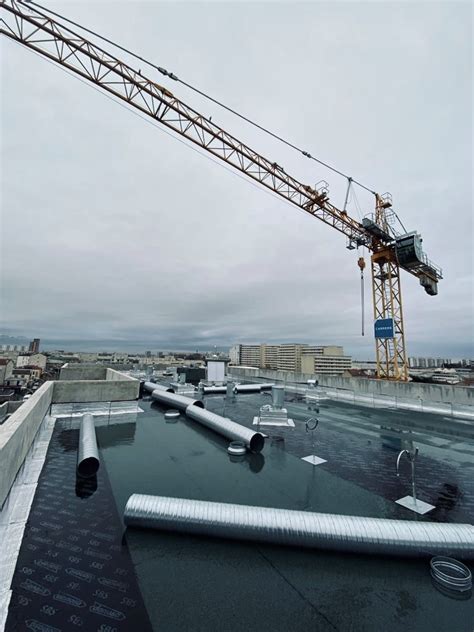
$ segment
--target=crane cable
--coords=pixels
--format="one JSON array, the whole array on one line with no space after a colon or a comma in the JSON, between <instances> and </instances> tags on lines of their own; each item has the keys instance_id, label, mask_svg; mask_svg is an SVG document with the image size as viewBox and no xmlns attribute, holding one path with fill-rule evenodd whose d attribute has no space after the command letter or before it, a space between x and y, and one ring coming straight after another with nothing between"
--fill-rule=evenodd
<instances>
[{"instance_id":1,"label":"crane cable","mask_svg":"<svg viewBox=\"0 0 474 632\"><path fill-rule=\"evenodd\" d=\"M178 82L231 113L257 128L310 159L348 180L349 186L354 183L375 196L376 192L363 184L325 162L313 156L308 152L302 149L268 129L252 120L197 88L186 82L180 79L173 73L149 61L126 48L101 35L96 32L81 25L50 9L46 8L32 0L15 0L21 4L31 4L43 10L108 43L157 70L162 74L173 80Z\"/></svg>"},{"instance_id":2,"label":"crane cable","mask_svg":"<svg viewBox=\"0 0 474 632\"><path fill-rule=\"evenodd\" d=\"M358 265L360 269L361 293L361 335L364 336L365 334L365 315L364 292L364 275L365 261L364 257L359 257L358 261Z\"/></svg>"}]
</instances>

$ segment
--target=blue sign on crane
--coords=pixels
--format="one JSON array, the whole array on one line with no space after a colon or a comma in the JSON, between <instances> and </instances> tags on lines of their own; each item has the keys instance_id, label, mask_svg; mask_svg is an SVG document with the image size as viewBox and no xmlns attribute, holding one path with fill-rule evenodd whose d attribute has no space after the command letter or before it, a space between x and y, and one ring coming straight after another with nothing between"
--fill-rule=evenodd
<instances>
[{"instance_id":1,"label":"blue sign on crane","mask_svg":"<svg viewBox=\"0 0 474 632\"><path fill-rule=\"evenodd\" d=\"M387 318L385 319L380 319L375 321L374 326L375 334L375 338L394 338L394 322L393 318Z\"/></svg>"}]
</instances>

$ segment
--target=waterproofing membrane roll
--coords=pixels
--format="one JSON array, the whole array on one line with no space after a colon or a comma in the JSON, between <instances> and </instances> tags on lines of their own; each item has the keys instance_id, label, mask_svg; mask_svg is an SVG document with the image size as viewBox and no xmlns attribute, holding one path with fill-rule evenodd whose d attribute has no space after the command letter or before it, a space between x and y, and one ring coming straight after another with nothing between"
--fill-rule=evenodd
<instances>
[{"instance_id":1,"label":"waterproofing membrane roll","mask_svg":"<svg viewBox=\"0 0 474 632\"><path fill-rule=\"evenodd\" d=\"M173 388L171 387L151 382L145 382L144 387L146 391L151 393L155 390L161 390L167 392L173 393L175 392Z\"/></svg>"},{"instance_id":2,"label":"waterproofing membrane roll","mask_svg":"<svg viewBox=\"0 0 474 632\"><path fill-rule=\"evenodd\" d=\"M96 437L94 419L93 415L89 414L84 414L81 421L80 428L77 463L77 472L80 477L87 478L93 477L99 469L100 463Z\"/></svg>"},{"instance_id":3,"label":"waterproofing membrane roll","mask_svg":"<svg viewBox=\"0 0 474 632\"><path fill-rule=\"evenodd\" d=\"M192 404L194 406L203 408L204 404L198 400L194 400L194 399L173 393L170 393L163 390L155 389L152 393L152 398L160 403L165 404L172 408L175 408L179 410L185 411L188 406Z\"/></svg>"},{"instance_id":4,"label":"waterproofing membrane roll","mask_svg":"<svg viewBox=\"0 0 474 632\"><path fill-rule=\"evenodd\" d=\"M233 441L242 441L252 452L261 452L264 446L264 438L262 434L249 429L227 418L195 406L191 405L186 408L186 415L192 419L228 438Z\"/></svg>"},{"instance_id":5,"label":"waterproofing membrane roll","mask_svg":"<svg viewBox=\"0 0 474 632\"><path fill-rule=\"evenodd\" d=\"M281 509L137 494L133 494L128 500L124 512L124 523L129 526L236 539L259 541L270 543L370 554L422 557L435 554L452 555L466 559L474 559L474 525L458 524L420 522L337 515Z\"/></svg>"}]
</instances>

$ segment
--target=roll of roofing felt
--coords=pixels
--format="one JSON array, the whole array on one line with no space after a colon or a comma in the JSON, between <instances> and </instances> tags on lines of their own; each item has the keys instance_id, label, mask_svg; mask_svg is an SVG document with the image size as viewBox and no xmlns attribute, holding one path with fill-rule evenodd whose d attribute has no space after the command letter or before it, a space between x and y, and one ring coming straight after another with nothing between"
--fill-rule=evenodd
<instances>
[{"instance_id":1,"label":"roll of roofing felt","mask_svg":"<svg viewBox=\"0 0 474 632\"><path fill-rule=\"evenodd\" d=\"M449 555L470 559L474 558L474 526L466 524L454 524L410 521L338 515L186 499L134 494L128 499L124 513L125 525L220 537L239 539L369 554L379 554L399 556L430 556L434 554Z\"/></svg>"}]
</instances>

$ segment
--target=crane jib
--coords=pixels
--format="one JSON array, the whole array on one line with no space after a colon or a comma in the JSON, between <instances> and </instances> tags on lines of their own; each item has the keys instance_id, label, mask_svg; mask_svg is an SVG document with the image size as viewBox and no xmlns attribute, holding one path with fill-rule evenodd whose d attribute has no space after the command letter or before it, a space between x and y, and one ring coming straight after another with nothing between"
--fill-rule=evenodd
<instances>
[{"instance_id":1,"label":"crane jib","mask_svg":"<svg viewBox=\"0 0 474 632\"><path fill-rule=\"evenodd\" d=\"M347 193L343 211L329 201L327 186L304 184L289 174L275 162L266 158L184 103L162 85L144 76L140 69L136 70L112 54L55 19L42 6L43 12L18 0L0 0L2 15L0 22L0 33L83 78L198 146L292 204L347 236L347 249L363 246L372 252L371 262L374 322L393 322L393 336L376 337L377 375L387 379L408 380L408 370L405 345L400 280L400 267L417 277L428 294L437 295L437 282L442 278L442 271L429 260L421 248L422 240L418 233L396 234L391 227L391 218L398 217L391 209L391 195L375 195L375 213L360 223L346 213ZM103 39L100 35L93 33L96 38Z\"/></svg>"}]
</instances>

